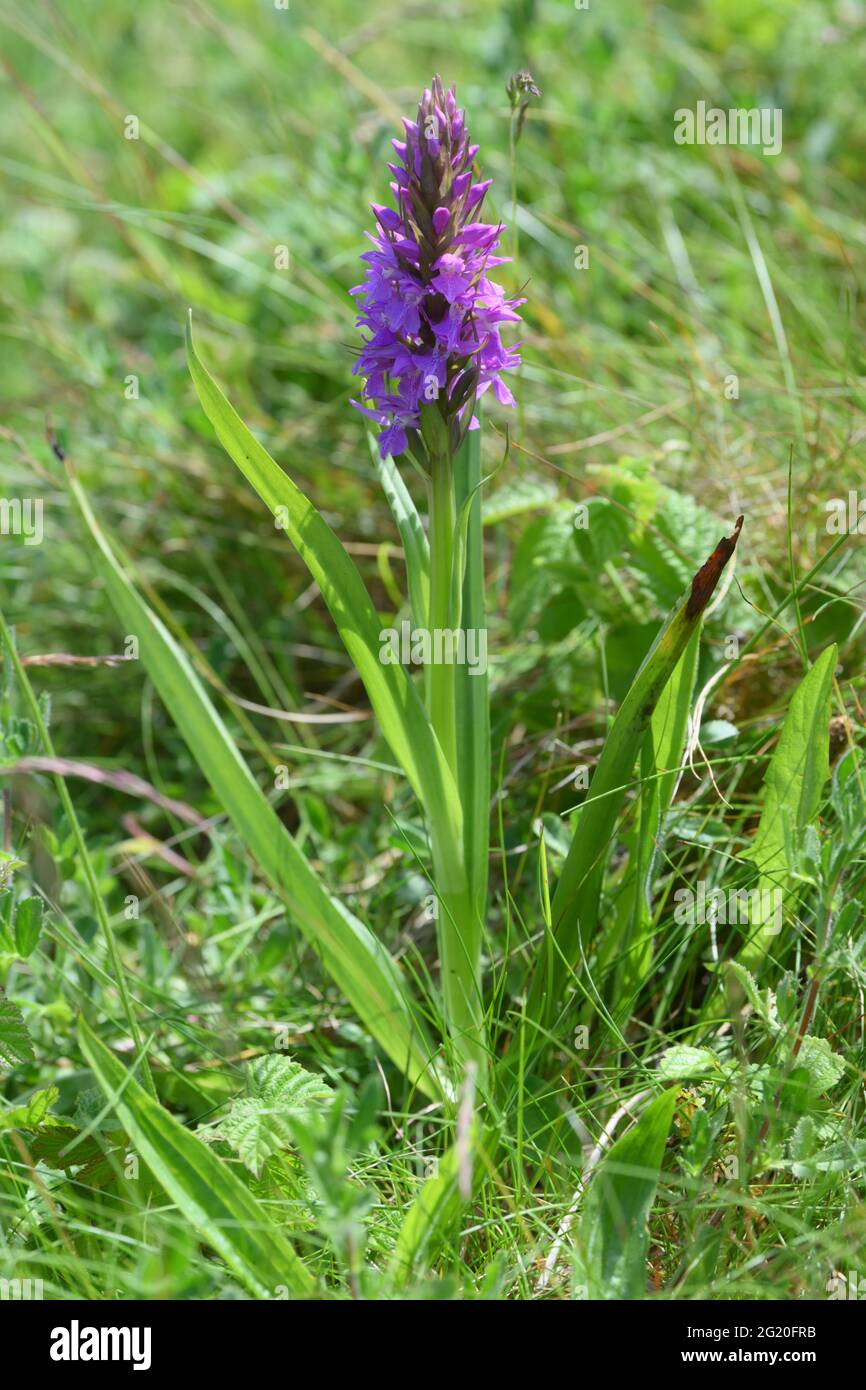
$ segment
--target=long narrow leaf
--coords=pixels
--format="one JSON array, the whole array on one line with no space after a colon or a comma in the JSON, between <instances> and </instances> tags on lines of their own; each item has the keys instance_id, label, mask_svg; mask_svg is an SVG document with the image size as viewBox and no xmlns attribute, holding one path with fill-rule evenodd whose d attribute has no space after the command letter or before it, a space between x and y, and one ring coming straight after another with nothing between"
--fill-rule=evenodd
<instances>
[{"instance_id":1,"label":"long narrow leaf","mask_svg":"<svg viewBox=\"0 0 866 1390\"><path fill-rule=\"evenodd\" d=\"M74 500L94 545L94 560L124 631L137 636L141 660L200 768L262 872L283 897L295 921L309 941L320 951L325 966L383 1050L432 1098L442 1094L432 1066L433 1049L399 969L385 948L339 901L331 897L263 793L183 651L133 587L99 527L79 483L73 477L70 484Z\"/></svg>"},{"instance_id":2,"label":"long narrow leaf","mask_svg":"<svg viewBox=\"0 0 866 1390\"><path fill-rule=\"evenodd\" d=\"M698 624L654 710L641 750L642 777L638 821L632 844L633 862L626 927L621 940L612 942L604 958L609 959L615 945L621 957L617 973L615 1000L626 1008L648 973L652 957L652 888L663 836L664 820L679 780L679 771L685 748L691 704L697 672L701 632Z\"/></svg>"},{"instance_id":3,"label":"long narrow leaf","mask_svg":"<svg viewBox=\"0 0 866 1390\"><path fill-rule=\"evenodd\" d=\"M836 644L831 644L814 663L792 696L779 741L770 762L764 782L761 820L748 855L761 873L756 898L759 907L749 915L753 933L737 958L750 969L755 969L763 958L772 937L780 928L778 904L799 869L797 860L803 833L816 817L829 772L829 731L832 685L837 658Z\"/></svg>"},{"instance_id":4,"label":"long narrow leaf","mask_svg":"<svg viewBox=\"0 0 866 1390\"><path fill-rule=\"evenodd\" d=\"M77 1030L81 1049L103 1093L110 1102L133 1145L154 1176L199 1236L219 1253L241 1282L257 1297L277 1297L277 1290L283 1286L295 1297L312 1295L313 1280L291 1245L275 1227L244 1184L210 1148L146 1093L123 1064L110 1052L82 1019Z\"/></svg>"},{"instance_id":5,"label":"long narrow leaf","mask_svg":"<svg viewBox=\"0 0 866 1390\"><path fill-rule=\"evenodd\" d=\"M407 583L412 623L415 628L423 628L426 623L429 606L430 561L428 540L416 508L396 465L391 457L382 458L377 443L373 437L369 436L371 451L383 489L401 538L407 574Z\"/></svg>"},{"instance_id":6,"label":"long narrow leaf","mask_svg":"<svg viewBox=\"0 0 866 1390\"><path fill-rule=\"evenodd\" d=\"M434 1174L425 1180L403 1219L390 1265L391 1278L397 1288L405 1287L413 1276L418 1276L438 1258L448 1241L456 1232L461 1213L470 1199L481 1187L487 1175L486 1153L495 1151L497 1141L493 1131L482 1131L479 1126L473 1126L462 1155L458 1145L453 1145L442 1157ZM469 1168L469 1173L460 1171L462 1167Z\"/></svg>"},{"instance_id":7,"label":"long narrow leaf","mask_svg":"<svg viewBox=\"0 0 866 1390\"><path fill-rule=\"evenodd\" d=\"M578 1229L578 1278L584 1280L590 1299L623 1300L643 1298L646 1290L647 1219L654 1199L665 1148L679 1089L674 1087L655 1097L646 1108L637 1123L612 1146L590 1181Z\"/></svg>"},{"instance_id":8,"label":"long narrow leaf","mask_svg":"<svg viewBox=\"0 0 866 1390\"><path fill-rule=\"evenodd\" d=\"M403 1287L434 1258L456 1225L463 1204L460 1196L458 1163L456 1150L453 1146L441 1159L436 1173L426 1180L403 1220L391 1265L392 1277L397 1287Z\"/></svg>"},{"instance_id":9,"label":"long narrow leaf","mask_svg":"<svg viewBox=\"0 0 866 1390\"><path fill-rule=\"evenodd\" d=\"M477 655L483 635L485 660L484 669L463 664L456 671L458 782L464 817L464 841L467 870L479 921L485 921L488 877L491 767L489 708L489 681L486 666L487 642L484 573L480 443L481 429L469 432L455 462L456 499L458 512L468 503L469 513L466 534L466 562L463 582L461 627L475 635Z\"/></svg>"},{"instance_id":10,"label":"long narrow leaf","mask_svg":"<svg viewBox=\"0 0 866 1390\"><path fill-rule=\"evenodd\" d=\"M739 517L733 536L723 539L692 580L692 584L664 624L629 689L613 723L589 789L589 796L580 812L570 848L556 890L552 908L553 944L541 957L550 965L536 971L527 1015L533 1019L547 1017L567 972L578 957L578 933L586 944L596 927L600 886L607 851L640 748L658 700L684 652L725 567L734 552L744 518Z\"/></svg>"},{"instance_id":11,"label":"long narrow leaf","mask_svg":"<svg viewBox=\"0 0 866 1390\"><path fill-rule=\"evenodd\" d=\"M188 324L187 349L189 369L202 406L224 448L277 519L314 578L331 613L344 644L364 684L384 735L433 823L463 825L457 788L416 690L402 666L381 660L380 624L362 580L346 550L319 512L250 432L198 358Z\"/></svg>"}]
</instances>

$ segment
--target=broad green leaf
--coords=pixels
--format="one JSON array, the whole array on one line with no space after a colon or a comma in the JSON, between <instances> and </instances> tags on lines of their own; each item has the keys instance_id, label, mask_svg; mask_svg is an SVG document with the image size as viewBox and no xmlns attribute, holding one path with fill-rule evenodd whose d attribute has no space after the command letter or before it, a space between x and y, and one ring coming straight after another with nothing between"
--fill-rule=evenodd
<instances>
[{"instance_id":1,"label":"broad green leaf","mask_svg":"<svg viewBox=\"0 0 866 1390\"><path fill-rule=\"evenodd\" d=\"M762 817L748 855L759 870L761 906L749 917L753 933L738 958L753 970L762 961L772 937L764 929L776 907L779 894L784 895L798 869L799 851L804 835L817 814L829 772L829 728L833 677L838 656L835 644L824 651L800 683L791 700L782 731L764 780Z\"/></svg>"},{"instance_id":2,"label":"broad green leaf","mask_svg":"<svg viewBox=\"0 0 866 1390\"><path fill-rule=\"evenodd\" d=\"M842 1056L833 1051L826 1038L809 1035L803 1039L796 1061L796 1066L805 1068L809 1074L809 1088L816 1096L828 1091L839 1081L845 1070L845 1062Z\"/></svg>"},{"instance_id":3,"label":"broad green leaf","mask_svg":"<svg viewBox=\"0 0 866 1390\"><path fill-rule=\"evenodd\" d=\"M294 921L321 954L324 964L369 1031L386 1052L428 1096L439 1098L441 1092L432 1063L433 1049L399 968L384 947L344 906L327 891L260 788L182 649L134 588L99 527L81 487L73 477L70 482L73 499L94 543L94 560L124 631L137 635L141 660L200 768L265 877L283 897Z\"/></svg>"},{"instance_id":4,"label":"broad green leaf","mask_svg":"<svg viewBox=\"0 0 866 1390\"><path fill-rule=\"evenodd\" d=\"M0 1060L5 1061L11 1066L30 1059L34 1056L33 1042L28 1031L20 1008L0 993Z\"/></svg>"},{"instance_id":5,"label":"broad green leaf","mask_svg":"<svg viewBox=\"0 0 866 1390\"><path fill-rule=\"evenodd\" d=\"M19 902L16 909L14 929L16 950L23 959L31 955L37 944L41 932L43 915L43 900L39 897L33 896Z\"/></svg>"},{"instance_id":6,"label":"broad green leaf","mask_svg":"<svg viewBox=\"0 0 866 1390\"><path fill-rule=\"evenodd\" d=\"M660 1078L665 1081L679 1081L698 1076L706 1075L719 1070L718 1058L711 1049L704 1047L696 1047L684 1044L677 1044L663 1050L658 1069Z\"/></svg>"},{"instance_id":7,"label":"broad green leaf","mask_svg":"<svg viewBox=\"0 0 866 1390\"><path fill-rule=\"evenodd\" d=\"M465 858L479 923L485 921L488 876L491 782L489 704L489 683L487 671L463 663L456 669L456 699L458 782L463 811ZM468 506L466 533L466 561L462 588L461 625L464 630L486 635L480 444L481 429L468 433L455 462L455 484L458 515Z\"/></svg>"},{"instance_id":8,"label":"broad green leaf","mask_svg":"<svg viewBox=\"0 0 866 1390\"><path fill-rule=\"evenodd\" d=\"M12 1129L34 1130L44 1126L48 1128L62 1127L64 1122L48 1113L59 1097L59 1089L53 1086L35 1092L25 1104L5 1110L0 1110L0 1131Z\"/></svg>"},{"instance_id":9,"label":"broad green leaf","mask_svg":"<svg viewBox=\"0 0 866 1390\"><path fill-rule=\"evenodd\" d=\"M247 1167L258 1177L268 1157L292 1146L290 1116L303 1118L306 1113L330 1099L333 1094L332 1088L322 1077L308 1071L295 1061L283 1055L276 1054L256 1059L246 1067L247 1094L232 1101L225 1116L200 1131L205 1138L222 1138L234 1149Z\"/></svg>"},{"instance_id":10,"label":"broad green leaf","mask_svg":"<svg viewBox=\"0 0 866 1390\"><path fill-rule=\"evenodd\" d=\"M663 840L664 821L676 789L687 738L689 718L700 649L701 627L699 623L655 707L641 748L641 767L642 779L637 826L632 838L633 870L630 883L631 909L622 940L618 946L621 958L617 972L615 1003L626 1007L649 973L652 960L652 889ZM610 946L605 948L604 959L609 959L617 942L612 932Z\"/></svg>"},{"instance_id":11,"label":"broad green leaf","mask_svg":"<svg viewBox=\"0 0 866 1390\"><path fill-rule=\"evenodd\" d=\"M261 1298L276 1297L279 1287L287 1287L294 1296L310 1296L314 1282L297 1254L232 1170L145 1091L82 1019L78 1031L80 1047L104 1094L111 1103L124 1130L145 1164L199 1236L216 1250L250 1292Z\"/></svg>"},{"instance_id":12,"label":"broad green leaf","mask_svg":"<svg viewBox=\"0 0 866 1390\"><path fill-rule=\"evenodd\" d=\"M587 1285L588 1296L594 1299L623 1300L643 1298L646 1290L647 1222L655 1196L661 1166L679 1089L673 1086L651 1101L632 1128L613 1145L592 1177L585 1198L578 1231L577 1280Z\"/></svg>"},{"instance_id":13,"label":"broad green leaf","mask_svg":"<svg viewBox=\"0 0 866 1390\"><path fill-rule=\"evenodd\" d=\"M741 516L731 537L723 538L692 579L692 583L662 627L629 688L608 735L586 799L577 817L572 843L556 889L552 908L553 940L541 954L542 967L535 972L526 1015L533 1020L548 1018L570 968L578 958L580 937L585 947L595 934L601 878L619 814L631 780L636 759L654 711L667 684L700 623L705 608L724 569L735 550L742 522Z\"/></svg>"}]
</instances>

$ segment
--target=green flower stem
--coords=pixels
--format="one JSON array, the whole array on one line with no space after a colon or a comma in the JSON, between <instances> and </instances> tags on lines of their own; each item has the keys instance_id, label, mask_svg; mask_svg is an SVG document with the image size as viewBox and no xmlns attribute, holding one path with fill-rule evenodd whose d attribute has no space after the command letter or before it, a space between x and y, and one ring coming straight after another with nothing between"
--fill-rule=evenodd
<instances>
[{"instance_id":1,"label":"green flower stem","mask_svg":"<svg viewBox=\"0 0 866 1390\"><path fill-rule=\"evenodd\" d=\"M481 927L477 904L469 881L462 827L437 824L435 818L430 818L435 880L439 896L437 926L444 1005L456 1059L463 1063L473 1061L484 1078L488 1062L484 1039L484 1010L480 975ZM432 456L429 515L430 587L428 626L434 658L436 633L457 630L461 616L455 609L458 591L454 581L457 515L454 459L446 449ZM433 660L428 671L427 698L430 720L448 765L457 777L457 683L455 662Z\"/></svg>"},{"instance_id":2,"label":"green flower stem","mask_svg":"<svg viewBox=\"0 0 866 1390\"><path fill-rule=\"evenodd\" d=\"M440 454L433 458L430 491L430 523L429 527L430 577L429 637L432 644L437 631L443 632L454 628L452 606L452 573L454 561L456 514L453 459L450 454ZM428 706L431 722L448 764L456 774L457 768L456 711L456 692L455 669L453 662L431 662L428 685Z\"/></svg>"},{"instance_id":3,"label":"green flower stem","mask_svg":"<svg viewBox=\"0 0 866 1390\"><path fill-rule=\"evenodd\" d=\"M432 831L434 876L438 892L437 929L443 1002L455 1061L459 1063L474 1062L479 1070L479 1083L483 1089L488 1063L485 1041L484 1004L482 996L480 964L481 944L481 926L462 860L461 847L451 842L443 848L435 827ZM448 878L449 865L458 855L461 861L458 875Z\"/></svg>"}]
</instances>

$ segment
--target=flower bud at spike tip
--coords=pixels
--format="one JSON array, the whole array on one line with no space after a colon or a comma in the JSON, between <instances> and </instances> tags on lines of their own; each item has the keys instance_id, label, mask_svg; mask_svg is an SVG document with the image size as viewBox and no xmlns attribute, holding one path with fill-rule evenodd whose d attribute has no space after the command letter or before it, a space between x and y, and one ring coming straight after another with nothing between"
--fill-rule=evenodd
<instances>
[{"instance_id":1,"label":"flower bud at spike tip","mask_svg":"<svg viewBox=\"0 0 866 1390\"><path fill-rule=\"evenodd\" d=\"M392 140L400 164L389 164L396 209L372 204L377 229L370 237L374 249L363 255L368 267L364 282L351 291L360 303L358 326L368 331L354 372L365 380L363 400L352 404L380 426L379 445L383 456L410 453L424 464L432 449L456 451L467 431L478 423L473 418L475 400L491 389L501 405L515 405L502 374L521 362L516 350L502 345L500 327L521 322L516 310L522 299L507 298L502 287L488 277L488 271L508 259L497 255L502 227L478 221L490 181L473 181L473 164L478 147L471 144L453 89L446 92L438 75L421 99L416 121L404 120L405 140Z\"/></svg>"},{"instance_id":2,"label":"flower bud at spike tip","mask_svg":"<svg viewBox=\"0 0 866 1390\"><path fill-rule=\"evenodd\" d=\"M524 70L513 75L506 86L506 90L512 110L515 123L514 132L514 140L515 146L521 137L527 111L532 98L541 98L541 92L530 73Z\"/></svg>"}]
</instances>

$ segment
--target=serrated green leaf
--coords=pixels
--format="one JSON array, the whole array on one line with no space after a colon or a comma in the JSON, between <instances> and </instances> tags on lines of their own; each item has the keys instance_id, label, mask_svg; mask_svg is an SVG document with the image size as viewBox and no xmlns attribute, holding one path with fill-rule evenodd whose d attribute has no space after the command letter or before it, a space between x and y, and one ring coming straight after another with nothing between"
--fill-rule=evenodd
<instances>
[{"instance_id":1,"label":"serrated green leaf","mask_svg":"<svg viewBox=\"0 0 866 1390\"><path fill-rule=\"evenodd\" d=\"M247 1065L246 1078L250 1096L269 1104L278 1105L287 1110L304 1109L321 1100L329 1099L333 1095L332 1086L321 1076L307 1070L299 1063L285 1055L273 1053L254 1060Z\"/></svg>"},{"instance_id":2,"label":"serrated green leaf","mask_svg":"<svg viewBox=\"0 0 866 1390\"><path fill-rule=\"evenodd\" d=\"M15 1107L5 1111L0 1111L0 1130L18 1129L34 1130L45 1124L48 1128L61 1126L63 1122L56 1117L50 1115L49 1111L59 1097L59 1090L52 1086L36 1092L24 1105Z\"/></svg>"},{"instance_id":3,"label":"serrated green leaf","mask_svg":"<svg viewBox=\"0 0 866 1390\"><path fill-rule=\"evenodd\" d=\"M204 1131L209 1138L220 1138L229 1144L255 1176L259 1177L267 1159L292 1145L291 1117L302 1117L332 1097L333 1090L323 1078L306 1070L296 1061L276 1054L257 1059L248 1066L246 1079L248 1094L232 1102L226 1115Z\"/></svg>"},{"instance_id":4,"label":"serrated green leaf","mask_svg":"<svg viewBox=\"0 0 866 1390\"><path fill-rule=\"evenodd\" d=\"M844 1058L833 1051L827 1039L809 1035L804 1038L797 1057L797 1066L805 1069L809 1075L809 1088L816 1096L825 1093L838 1083L845 1070Z\"/></svg>"},{"instance_id":5,"label":"serrated green leaf","mask_svg":"<svg viewBox=\"0 0 866 1390\"><path fill-rule=\"evenodd\" d=\"M91 1137L78 1142L81 1132L78 1127L60 1119L57 1124L40 1127L29 1142L28 1147L36 1162L45 1162L47 1167L59 1170L68 1170L82 1165L100 1155L102 1151L97 1141Z\"/></svg>"},{"instance_id":6,"label":"serrated green leaf","mask_svg":"<svg viewBox=\"0 0 866 1390\"><path fill-rule=\"evenodd\" d=\"M0 1059L5 1060L11 1067L34 1057L34 1047L20 1008L4 996L0 996Z\"/></svg>"}]
</instances>

